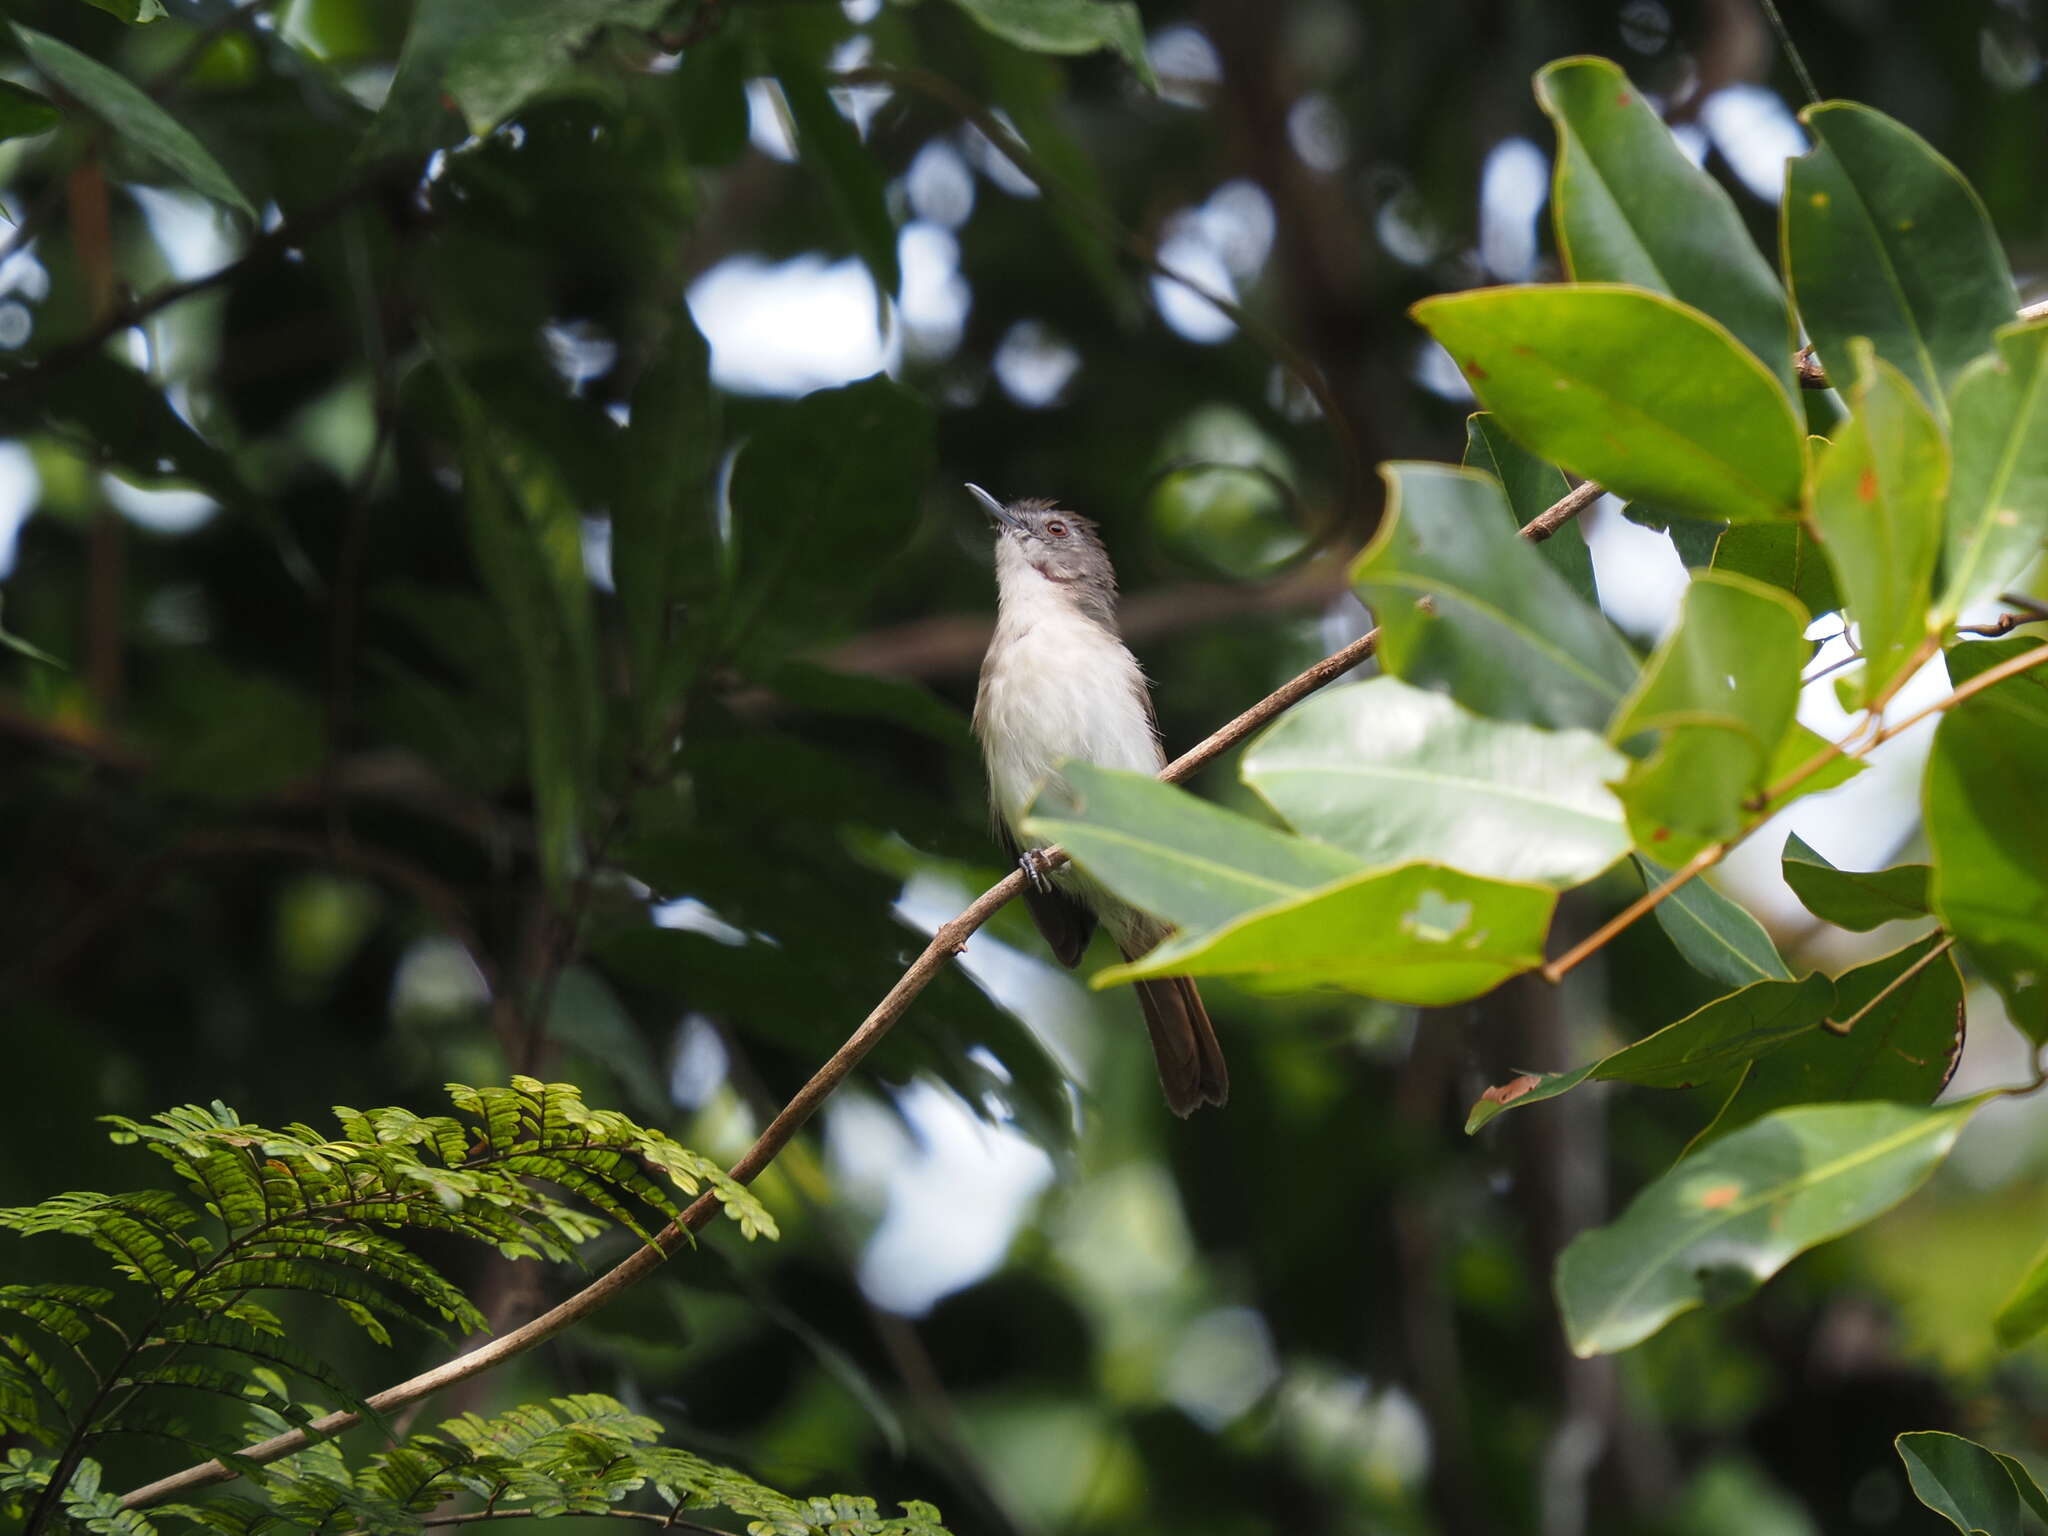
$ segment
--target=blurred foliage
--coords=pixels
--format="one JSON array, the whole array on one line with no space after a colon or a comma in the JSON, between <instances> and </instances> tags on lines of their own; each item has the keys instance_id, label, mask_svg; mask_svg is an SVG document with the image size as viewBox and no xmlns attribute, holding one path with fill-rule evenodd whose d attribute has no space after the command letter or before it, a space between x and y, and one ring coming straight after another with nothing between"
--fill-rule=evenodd
<instances>
[{"instance_id":1,"label":"blurred foliage","mask_svg":"<svg viewBox=\"0 0 2048 1536\"><path fill-rule=\"evenodd\" d=\"M1799 82L1750 3L872 0L18 0L0 44L0 527L0 737L0 991L16 1087L0 1126L0 1202L133 1182L91 1120L224 1099L274 1126L531 1073L727 1163L892 984L931 926L1000 872L964 720L991 599L984 538L958 483L1060 497L1104 522L1169 745L1193 741L1364 625L1337 572L1375 534L1376 602L1417 579L1399 547L1485 503L1471 546L1433 555L1500 634L1390 638L1389 668L1457 700L1395 705L1478 761L1556 728L1582 766L1629 752L1627 825L1669 825L1707 739L1713 834L1820 745L1770 698L1698 719L1679 685L1713 633L1674 634L1632 740L1601 744L1642 663L1603 618L1577 529L1533 552L1512 539L1567 469L1608 478L1728 594L1767 584L1915 643L2021 582L2040 539L2040 327L1993 334L2048 258L2038 4L1795 8L1795 38L1827 95L1793 175L1898 215L1870 226L1787 205L1782 272L1841 395L1792 390L1774 198ZM784 1241L744 1245L723 1224L584 1326L429 1405L440 1432L366 1430L285 1465L300 1524L383 1530L452 1494L484 1507L494 1436L557 1433L576 1510L717 1473L706 1529L855 1529L928 1498L972 1531L1810 1532L1923 1530L1942 1507L2003 1522L2039 1497L2024 1469L1949 1433L2040 1456L2040 1140L2026 1103L1987 1105L1926 1198L1791 1265L1740 1309L1689 1313L1618 1360L1575 1358L1549 1287L1568 1242L1578 1280L1628 1223L1657 1224L1674 1160L1722 1115L1710 1172L1913 1117L1884 1176L1910 1185L1964 1113L1880 1104L1773 1114L1907 954L1896 927L1776 1011L1814 936L1697 883L1568 977L1425 1010L1208 983L1238 1084L1224 1113L1166 1124L1128 1001L1056 977L1008 912L932 985L758 1190ZM2040 1034L2038 822L2001 811L2039 763L2040 690L2007 683L1942 724L1924 880L1890 874L1962 942L1876 1004L1932 1042L1964 984L1975 1037ZM1440 332L1460 355L1533 314L1586 356L1653 328L1623 401L1705 452L1603 460L1612 413L1530 420L1553 381L1482 363L1487 422L1404 305L1492 282L1564 278L1650 290L1543 289L1519 315ZM1948 510L1906 526L1910 568L1833 569L1783 513L1809 494L1800 428L1835 435L1829 495L1952 452ZM1340 793L1213 771L1197 786L1258 858L1317 829L1370 922L1399 918ZM1544 887L1463 874L1578 938L1662 876L1649 858L1598 873L1624 819L1619 803L1573 833L1553 807ZM317 1297L282 1294L270 1315L334 1402L438 1363L448 1346L420 1330L375 1340ZM82 1528L125 1529L109 1498L237 1439L251 1407L192 1392L193 1445L133 1434L96 1440L69 1510ZM418 1258L501 1333L586 1278L427 1233ZM1472 1141L1460 1129L1482 1090L1532 1068L1659 1084L1764 1019L1783 1048L1686 1091L1552 1087ZM8 1275L73 1288L105 1278L89 1248L4 1239ZM1883 915L1807 848L1795 883L1818 917ZM1486 840L1410 798L1397 827L1455 861ZM1724 1299L1740 1275L1675 1258L1652 1274L1675 1298ZM1345 722L1321 713L1277 739L1326 776ZM1558 133L1573 193L1561 243L1536 208ZM302 1413L282 1378L249 1371L261 1435ZM1385 521L1371 463L1461 457L1504 484L1403 463ZM1880 395L1924 447L1852 443ZM28 1489L37 1457L10 1418L3 1499ZM1956 681L2036 642L1952 645ZM1701 394L1677 408L1652 364L1677 357ZM1158 273L1154 257L1242 307L1228 316ZM1812 1189L1800 1242L1848 1223ZM845 277L860 300L829 323L814 296ZM1980 1083L2026 1077L1996 1046ZM876 1504L773 1495L857 1487Z\"/></svg>"}]
</instances>

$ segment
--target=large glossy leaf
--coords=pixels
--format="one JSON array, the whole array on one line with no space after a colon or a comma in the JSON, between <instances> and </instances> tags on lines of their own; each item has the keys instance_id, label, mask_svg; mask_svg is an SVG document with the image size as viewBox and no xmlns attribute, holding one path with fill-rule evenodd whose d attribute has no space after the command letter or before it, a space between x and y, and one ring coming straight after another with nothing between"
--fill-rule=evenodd
<instances>
[{"instance_id":1,"label":"large glossy leaf","mask_svg":"<svg viewBox=\"0 0 2048 1536\"><path fill-rule=\"evenodd\" d=\"M1931 869L1926 865L1907 865L1871 872L1840 870L1793 832L1787 838L1782 857L1783 877L1808 911L1823 920L1853 931L1866 932L1886 922L1921 918L1930 913L1928 888Z\"/></svg>"},{"instance_id":2,"label":"large glossy leaf","mask_svg":"<svg viewBox=\"0 0 2048 1536\"><path fill-rule=\"evenodd\" d=\"M1146 85L1157 87L1145 43L1143 23L1137 6L1127 0L955 0L956 4L990 32L1019 47L1036 52L1064 55L1084 54L1107 48L1115 50Z\"/></svg>"},{"instance_id":3,"label":"large glossy leaf","mask_svg":"<svg viewBox=\"0 0 2048 1536\"><path fill-rule=\"evenodd\" d=\"M1767 520L1795 514L1800 507L1805 449L1801 424L1774 375L1718 322L1663 294L1620 285L1506 286L1426 299L1411 311L1453 357L1479 399L1519 441L1538 455L1625 497L1711 520Z\"/></svg>"},{"instance_id":4,"label":"large glossy leaf","mask_svg":"<svg viewBox=\"0 0 2048 1536\"><path fill-rule=\"evenodd\" d=\"M1092 980L1096 987L1149 977L1179 975L1229 975L1250 986L1276 990L1336 987L1395 1002L1432 1006L1470 999L1541 963L1543 943L1557 896L1550 888L1494 881L1435 866L1416 864L1366 874L1249 913L1215 929L1179 933L1135 963L1107 968Z\"/></svg>"},{"instance_id":5,"label":"large glossy leaf","mask_svg":"<svg viewBox=\"0 0 2048 1536\"><path fill-rule=\"evenodd\" d=\"M1690 858L1706 843L1734 835L1746 820L1745 805L1764 789L1774 751L1792 722L1808 647L1802 638L1808 615L1782 590L1725 572L1697 571L1683 598L1679 623L1657 649L1609 729L1609 738L1620 743L1653 732L1660 738L1652 755L1632 765L1620 790L1635 843L1676 864Z\"/></svg>"},{"instance_id":6,"label":"large glossy leaf","mask_svg":"<svg viewBox=\"0 0 2048 1536\"><path fill-rule=\"evenodd\" d=\"M1880 1100L1901 1103L1929 1103L1947 1082L1963 1045L1963 984L1952 953L1942 951L1943 937L1937 933L1844 974L1835 981L1834 1028L1818 1030L1754 1064L1735 1088L1702 1139L1718 1138L1785 1106L1810 1103Z\"/></svg>"},{"instance_id":7,"label":"large glossy leaf","mask_svg":"<svg viewBox=\"0 0 2048 1536\"><path fill-rule=\"evenodd\" d=\"M1506 1109L1551 1099L1587 1080L1621 1081L1646 1086L1674 1088L1694 1086L1733 1071L1819 1027L1835 1001L1834 983L1816 972L1800 981L1760 981L1719 999L1635 1043L1583 1067L1562 1073L1530 1074L1488 1091L1472 1108L1465 1127L1469 1135Z\"/></svg>"},{"instance_id":8,"label":"large glossy leaf","mask_svg":"<svg viewBox=\"0 0 2048 1536\"><path fill-rule=\"evenodd\" d=\"M1710 560L1713 569L1760 580L1790 593L1815 617L1839 609L1840 601L1833 575L1818 543L1802 523L1781 522L1731 524L1718 537Z\"/></svg>"},{"instance_id":9,"label":"large glossy leaf","mask_svg":"<svg viewBox=\"0 0 2048 1536\"><path fill-rule=\"evenodd\" d=\"M36 68L102 119L131 149L152 159L203 194L255 218L255 209L208 149L150 97L122 75L55 38L16 23L11 30Z\"/></svg>"},{"instance_id":10,"label":"large glossy leaf","mask_svg":"<svg viewBox=\"0 0 2048 1536\"><path fill-rule=\"evenodd\" d=\"M1606 784L1626 772L1628 760L1589 731L1553 731L1471 715L1448 698L1383 677L1326 691L1298 705L1252 743L1243 761L1243 778L1295 829L1337 846L1375 867L1419 860L1504 879L1571 885L1591 879L1628 851L1620 804Z\"/></svg>"},{"instance_id":11,"label":"large glossy leaf","mask_svg":"<svg viewBox=\"0 0 2048 1536\"><path fill-rule=\"evenodd\" d=\"M1748 1295L1801 1252L1867 1222L1911 1194L1946 1155L1976 1106L1965 1104L1931 1109L1879 1103L1805 1106L1781 1111L1684 1159L1642 1191L1617 1221L1575 1238L1559 1260L1555 1286L1571 1348L1582 1357L1622 1350L1652 1335L1673 1317L1699 1306L1732 1301Z\"/></svg>"},{"instance_id":12,"label":"large glossy leaf","mask_svg":"<svg viewBox=\"0 0 2048 1536\"><path fill-rule=\"evenodd\" d=\"M1944 1432L1924 1431L1899 1434L1894 1442L1916 1497L1968 1536L2022 1536L2022 1506L2048 1522L2048 1498L2017 1458L1990 1450L1968 1439Z\"/></svg>"},{"instance_id":13,"label":"large glossy leaf","mask_svg":"<svg viewBox=\"0 0 2048 1536\"><path fill-rule=\"evenodd\" d=\"M1682 885L1654 909L1661 927L1690 965L1708 978L1732 987L1743 987L1762 979L1790 979L1790 973L1765 930L1745 909L1728 898L1701 876ZM1634 858L1649 889L1657 887L1674 872L1639 852Z\"/></svg>"},{"instance_id":14,"label":"large glossy leaf","mask_svg":"<svg viewBox=\"0 0 2048 1536\"><path fill-rule=\"evenodd\" d=\"M728 636L736 642L817 642L837 621L858 611L889 559L911 534L932 454L930 412L917 397L882 376L839 388L820 390L781 411L743 447L731 486L738 563Z\"/></svg>"},{"instance_id":15,"label":"large glossy leaf","mask_svg":"<svg viewBox=\"0 0 2048 1536\"><path fill-rule=\"evenodd\" d=\"M1953 470L1944 518L1942 587L1934 622L1949 624L1967 607L1999 597L2039 554L2048 535L2048 318L2003 328L1997 335L1997 354L1978 359L1960 376L1953 394Z\"/></svg>"},{"instance_id":16,"label":"large glossy leaf","mask_svg":"<svg viewBox=\"0 0 2048 1536\"><path fill-rule=\"evenodd\" d=\"M1493 476L1501 484L1517 525L1523 527L1563 498L1571 488L1561 471L1530 453L1507 435L1487 412L1475 412L1467 418L1467 442L1462 464ZM1579 521L1575 518L1537 545L1544 559L1562 575L1575 594L1590 606L1598 607L1597 587L1591 553Z\"/></svg>"},{"instance_id":17,"label":"large glossy leaf","mask_svg":"<svg viewBox=\"0 0 2048 1536\"><path fill-rule=\"evenodd\" d=\"M1945 395L1964 366L1990 348L1993 330L2011 321L2019 300L1985 207L1955 167L1910 129L1874 109L1846 101L1808 107L1801 116L1818 141L1809 155L1789 161L1782 231L1785 265L1800 318L1820 357L1838 381L1856 371L1848 355L1851 338L1868 338L1879 356L1899 370L1937 414L1946 417Z\"/></svg>"},{"instance_id":18,"label":"large glossy leaf","mask_svg":"<svg viewBox=\"0 0 2048 1536\"><path fill-rule=\"evenodd\" d=\"M709 349L686 309L677 306L664 341L636 382L624 449L632 468L622 479L612 511L612 569L629 639L639 740L646 742L673 728L672 716L703 642L701 624L685 634L682 623L692 609L702 613L724 582L714 529L710 487L721 449L718 398L708 379Z\"/></svg>"},{"instance_id":19,"label":"large glossy leaf","mask_svg":"<svg viewBox=\"0 0 2048 1536\"><path fill-rule=\"evenodd\" d=\"M1925 780L1923 815L1932 853L1934 909L1977 967L1999 989L2013 1022L2037 1043L2048 1042L2048 798L2041 793L2043 764L2048 762L2048 667L2038 666L1994 685L1945 713L1936 733ZM2047 648L2030 639L1954 646L1948 653L1951 680L1959 683L1998 663Z\"/></svg>"},{"instance_id":20,"label":"large glossy leaf","mask_svg":"<svg viewBox=\"0 0 2048 1536\"><path fill-rule=\"evenodd\" d=\"M1144 775L1071 761L1061 767L1064 788L1050 785L1034 806L1024 830L1063 846L1086 873L1131 903L1185 928L1208 928L1297 894L1322 888L1364 872L1365 866L1350 854L1321 843L1291 836Z\"/></svg>"},{"instance_id":21,"label":"large glossy leaf","mask_svg":"<svg viewBox=\"0 0 2048 1536\"><path fill-rule=\"evenodd\" d=\"M799 155L822 179L829 199L855 249L869 269L880 293L894 298L901 287L896 230L887 205L883 175L877 161L853 127L833 103L819 67L786 39L769 52L794 124Z\"/></svg>"},{"instance_id":22,"label":"large glossy leaf","mask_svg":"<svg viewBox=\"0 0 2048 1536\"><path fill-rule=\"evenodd\" d=\"M1382 466L1389 492L1379 531L1352 568L1351 578L1381 625L1380 659L1388 671L1414 685L1441 689L1478 714L1553 727L1602 728L1635 676L1635 659L1604 617L1577 598L1568 583L1516 534L1499 485L1488 476L1431 464L1401 463Z\"/></svg>"},{"instance_id":23,"label":"large glossy leaf","mask_svg":"<svg viewBox=\"0 0 2048 1536\"><path fill-rule=\"evenodd\" d=\"M1813 483L1811 514L1856 630L1864 662L1860 675L1860 698L1867 703L1885 691L1914 658L1929 632L1928 612L1949 474L1949 450L1937 423L1899 371L1871 354L1869 344L1858 338L1847 347L1856 378L1848 391L1853 413L1820 458Z\"/></svg>"},{"instance_id":24,"label":"large glossy leaf","mask_svg":"<svg viewBox=\"0 0 2048 1536\"><path fill-rule=\"evenodd\" d=\"M1790 400L1797 398L1792 325L1784 291L1724 187L1679 148L1669 129L1617 65L1596 57L1555 61L1536 74L1536 98L1557 127L1558 145L1553 200L1559 254L1574 281L1626 283L1668 294L1719 321L1770 370Z\"/></svg>"}]
</instances>

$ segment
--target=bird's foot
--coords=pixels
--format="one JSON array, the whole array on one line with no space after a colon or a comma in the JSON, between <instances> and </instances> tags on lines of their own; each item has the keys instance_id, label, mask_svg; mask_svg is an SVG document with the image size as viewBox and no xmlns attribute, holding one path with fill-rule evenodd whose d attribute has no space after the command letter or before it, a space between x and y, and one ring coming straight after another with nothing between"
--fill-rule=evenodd
<instances>
[{"instance_id":1,"label":"bird's foot","mask_svg":"<svg viewBox=\"0 0 2048 1536\"><path fill-rule=\"evenodd\" d=\"M1024 852L1018 859L1019 866L1033 887L1042 894L1051 894L1054 890L1051 875L1051 866L1041 850L1034 849Z\"/></svg>"}]
</instances>

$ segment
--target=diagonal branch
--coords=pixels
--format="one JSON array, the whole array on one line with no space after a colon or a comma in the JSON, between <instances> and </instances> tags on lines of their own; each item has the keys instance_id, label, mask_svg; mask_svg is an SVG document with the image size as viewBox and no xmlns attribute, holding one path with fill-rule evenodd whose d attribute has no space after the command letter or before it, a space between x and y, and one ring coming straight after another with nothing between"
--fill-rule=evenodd
<instances>
[{"instance_id":1,"label":"diagonal branch","mask_svg":"<svg viewBox=\"0 0 2048 1536\"><path fill-rule=\"evenodd\" d=\"M767 1167L978 930L1025 887L1025 875L1017 869L987 890L956 917L939 927L928 944L842 1046L788 1102L729 1172L735 1181L748 1184ZM424 1373L365 1398L366 1406L379 1414L400 1408L524 1353L595 1312L649 1274L709 1223L720 1205L708 1191L686 1208L680 1219L584 1289L524 1325ZM1376 628L1300 673L1162 769L1157 777L1166 782L1180 781L1237 745L1295 703L1361 664L1375 653L1380 631ZM133 1490L122 1498L125 1509L143 1507L239 1476L221 1461L206 1461ZM237 1459L263 1464L297 1452L316 1440L358 1425L361 1415L336 1411L309 1425L244 1448ZM1533 543L1547 539L1600 495L1598 486L1584 483L1521 529ZM1066 862L1065 852L1053 847L1043 855L1052 868Z\"/></svg>"}]
</instances>

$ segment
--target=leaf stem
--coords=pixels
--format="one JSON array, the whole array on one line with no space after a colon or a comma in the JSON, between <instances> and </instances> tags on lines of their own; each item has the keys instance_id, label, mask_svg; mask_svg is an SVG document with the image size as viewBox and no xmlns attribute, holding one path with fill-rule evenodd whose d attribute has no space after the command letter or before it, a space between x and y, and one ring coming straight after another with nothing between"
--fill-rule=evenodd
<instances>
[{"instance_id":1,"label":"leaf stem","mask_svg":"<svg viewBox=\"0 0 2048 1536\"><path fill-rule=\"evenodd\" d=\"M1830 1018L1822 1019L1822 1027L1835 1034L1845 1036L1880 1003L1941 956L1953 949L1957 941L1952 933L1903 971L1847 1019L1838 1021Z\"/></svg>"}]
</instances>

